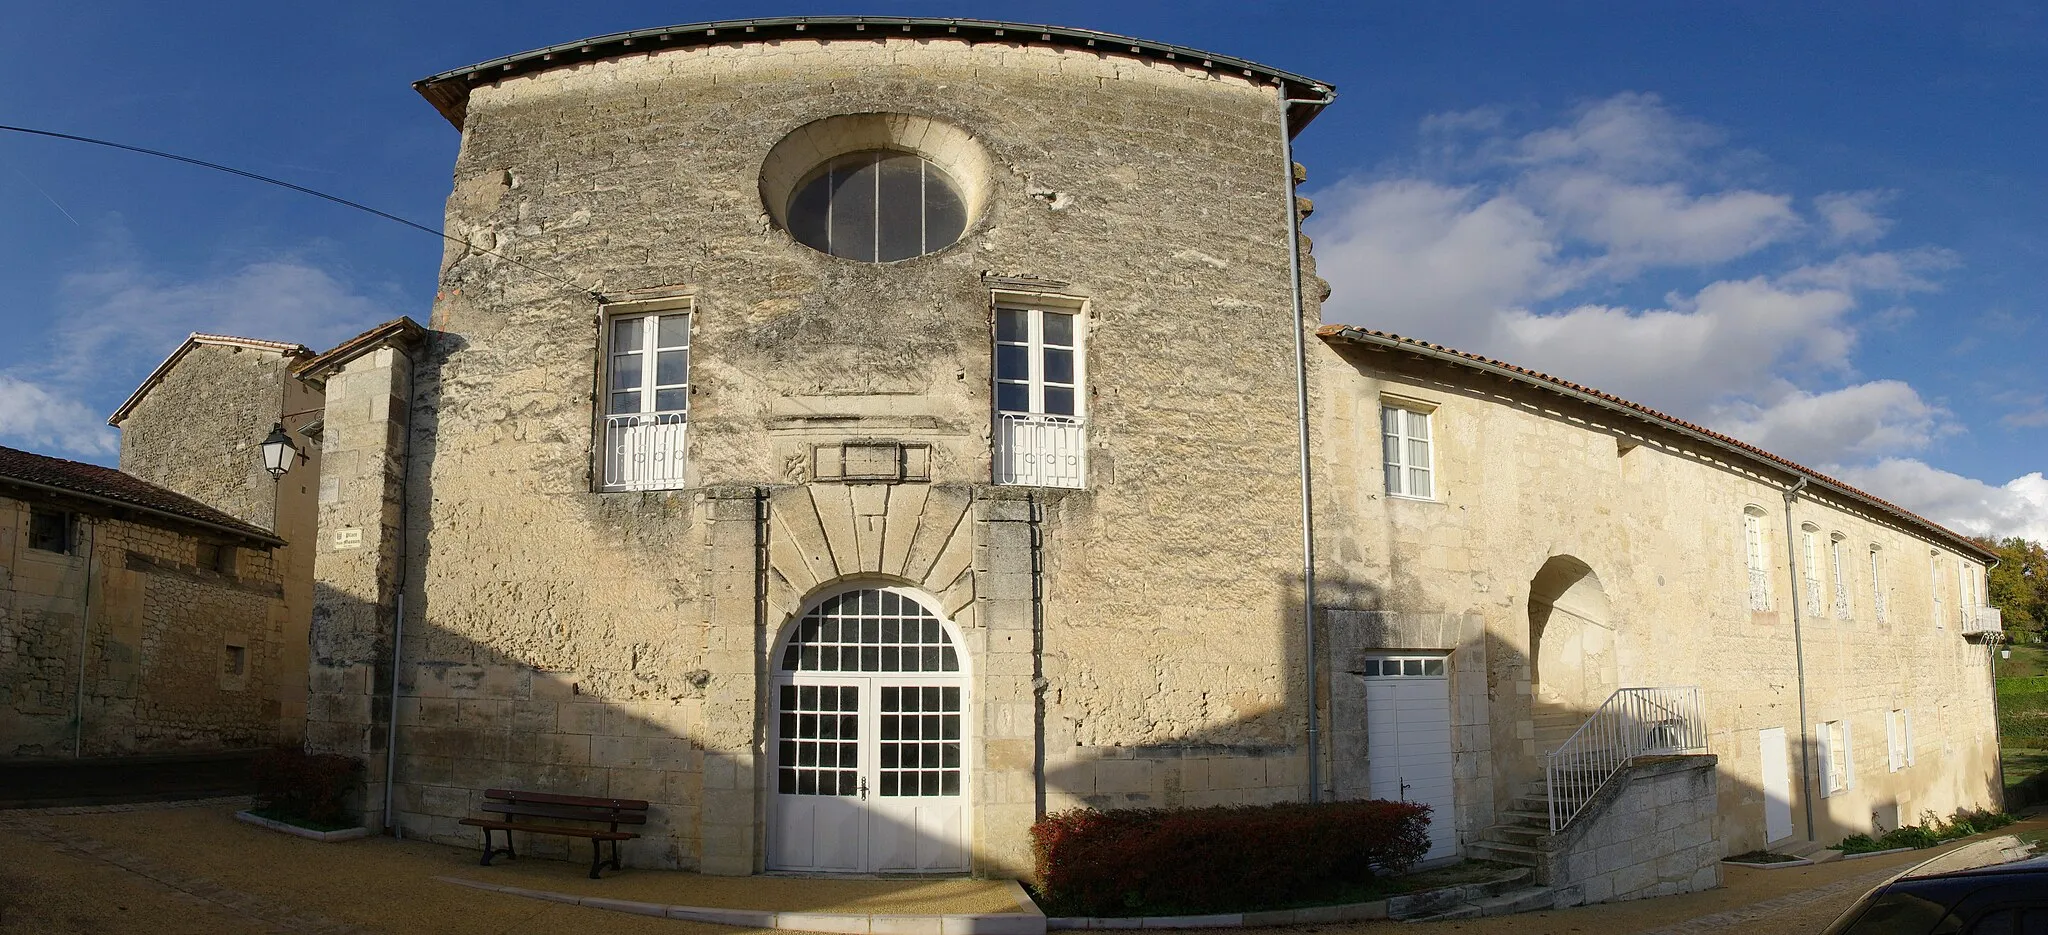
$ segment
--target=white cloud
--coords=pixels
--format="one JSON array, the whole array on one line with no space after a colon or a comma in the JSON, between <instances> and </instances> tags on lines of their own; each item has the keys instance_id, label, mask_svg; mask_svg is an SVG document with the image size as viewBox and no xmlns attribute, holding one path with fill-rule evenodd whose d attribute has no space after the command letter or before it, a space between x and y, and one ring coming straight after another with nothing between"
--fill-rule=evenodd
<instances>
[{"instance_id":1,"label":"white cloud","mask_svg":"<svg viewBox=\"0 0 2048 935\"><path fill-rule=\"evenodd\" d=\"M1898 380L1877 380L1820 393L1810 393L1793 388L1765 404L1742 400L1719 407L1707 421L1713 428L1796 461L1807 462L1844 457L1865 457L1923 449L1938 437L1955 431L1946 411L1925 401L1910 385Z\"/></svg>"},{"instance_id":2,"label":"white cloud","mask_svg":"<svg viewBox=\"0 0 2048 935\"><path fill-rule=\"evenodd\" d=\"M2037 471L2016 478L1999 487L1932 467L1918 460L1892 458L1864 467L1834 467L1829 472L1852 484L1965 534L1996 537L2018 536L2039 542L2048 541L2048 477Z\"/></svg>"},{"instance_id":3,"label":"white cloud","mask_svg":"<svg viewBox=\"0 0 2048 935\"><path fill-rule=\"evenodd\" d=\"M179 280L154 273L125 256L95 270L70 274L62 279L62 303L40 359L0 370L0 441L34 449L99 459L118 452L117 436L103 423L113 404L126 397L154 365L194 331L307 344L321 350L399 313L396 291L385 288L379 296L369 295L315 264L294 257L246 263L215 276Z\"/></svg>"},{"instance_id":4,"label":"white cloud","mask_svg":"<svg viewBox=\"0 0 2048 935\"><path fill-rule=\"evenodd\" d=\"M1844 367L1853 338L1840 321L1854 300L1846 294L1829 290L1789 290L1761 278L1718 282L1667 309L1635 310L1590 304L1556 314L1541 315L1519 310L1500 314L1491 344L1504 358L1662 408L1696 415L1716 400L1769 383L1775 367L1791 359L1829 370Z\"/></svg>"},{"instance_id":5,"label":"white cloud","mask_svg":"<svg viewBox=\"0 0 2048 935\"><path fill-rule=\"evenodd\" d=\"M1749 157L1728 151L1721 131L1677 115L1654 95L1622 94L1581 107L1558 125L1523 133L1509 128L1510 112L1489 106L1425 119L1420 167L1404 174L1343 181L1324 192L1314 227L1318 272L1333 285L1324 318L1394 332L1509 360L1724 428L1804 460L1833 461L1912 453L1944 429L1944 413L1899 381L1858 382L1853 356L1861 327L1896 327L1914 313L1894 300L1872 316L1857 315L1866 297L1935 291L1938 274L1959 264L1955 253L1935 248L1871 249L1887 223L1878 213L1889 192L1834 192L1812 199L1816 216L1801 215L1795 196L1728 182L1723 169ZM1659 297L1633 303L1615 299L1654 284Z\"/></svg>"},{"instance_id":6,"label":"white cloud","mask_svg":"<svg viewBox=\"0 0 2048 935\"><path fill-rule=\"evenodd\" d=\"M133 262L64 276L65 322L54 335L56 357L49 363L67 380L88 380L111 369L121 376L138 378L194 330L303 344L323 349L396 314L390 301L367 297L318 266L295 258L253 262L216 276L182 281L153 274Z\"/></svg>"},{"instance_id":7,"label":"white cloud","mask_svg":"<svg viewBox=\"0 0 2048 935\"><path fill-rule=\"evenodd\" d=\"M1890 230L1893 221L1879 213L1879 209L1893 198L1897 193L1879 190L1825 193L1814 198L1815 209L1826 224L1829 241L1837 243L1866 243L1881 238Z\"/></svg>"},{"instance_id":8,"label":"white cloud","mask_svg":"<svg viewBox=\"0 0 2048 935\"><path fill-rule=\"evenodd\" d=\"M118 434L104 423L104 416L76 399L56 395L36 384L0 372L0 436L22 447L44 451L59 450L89 457L101 457L117 454L119 449Z\"/></svg>"}]
</instances>

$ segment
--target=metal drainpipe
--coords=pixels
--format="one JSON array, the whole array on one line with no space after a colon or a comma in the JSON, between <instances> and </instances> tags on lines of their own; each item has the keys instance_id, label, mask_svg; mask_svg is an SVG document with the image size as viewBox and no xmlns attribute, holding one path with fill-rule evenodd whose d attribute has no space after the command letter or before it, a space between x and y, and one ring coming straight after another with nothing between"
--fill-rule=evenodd
<instances>
[{"instance_id":1,"label":"metal drainpipe","mask_svg":"<svg viewBox=\"0 0 2048 935\"><path fill-rule=\"evenodd\" d=\"M1281 93L1281 117L1292 310L1291 326L1295 351L1303 565L1303 598L1302 621L1304 640L1308 802L1315 803L1321 800L1318 694L1315 619L1315 570L1305 329L1301 281L1300 224L1288 108L1295 103L1326 105L1334 100L1334 91L1325 90L1321 98L1301 99L1285 97L1284 84Z\"/></svg>"},{"instance_id":2,"label":"metal drainpipe","mask_svg":"<svg viewBox=\"0 0 2048 935\"><path fill-rule=\"evenodd\" d=\"M391 669L391 679L387 731L387 766L383 806L383 824L396 838L403 838L402 829L394 820L394 807L399 728L399 710L402 651L409 558L408 516L410 497L410 476L413 412L417 375L417 360L427 342L423 339L413 353L408 354L408 382L405 399L407 422L405 457L401 460L400 497L398 516L398 554Z\"/></svg>"},{"instance_id":3,"label":"metal drainpipe","mask_svg":"<svg viewBox=\"0 0 2048 935\"><path fill-rule=\"evenodd\" d=\"M1810 766L1810 743L1806 680L1803 658L1800 579L1797 565L1798 551L1794 537L1792 506L1799 493L1808 483L1808 479L1803 476L1783 492L1787 533L1788 569L1791 575L1789 597L1792 610L1800 722L1802 799L1808 842L1816 841L1813 805L1816 790Z\"/></svg>"},{"instance_id":4,"label":"metal drainpipe","mask_svg":"<svg viewBox=\"0 0 2048 935\"><path fill-rule=\"evenodd\" d=\"M96 525L82 513L77 515L86 526L88 534L85 568L84 596L82 600L78 674L75 695L73 758L82 758L82 744L85 682L87 666L86 659L89 646L89 639L93 566L96 559Z\"/></svg>"}]
</instances>

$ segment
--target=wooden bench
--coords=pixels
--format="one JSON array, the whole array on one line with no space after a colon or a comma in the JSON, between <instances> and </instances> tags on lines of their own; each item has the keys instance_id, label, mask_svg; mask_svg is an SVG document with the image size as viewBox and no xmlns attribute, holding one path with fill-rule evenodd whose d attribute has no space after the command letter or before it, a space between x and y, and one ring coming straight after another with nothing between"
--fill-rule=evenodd
<instances>
[{"instance_id":1,"label":"wooden bench","mask_svg":"<svg viewBox=\"0 0 2048 935\"><path fill-rule=\"evenodd\" d=\"M481 865L488 866L498 853L516 859L512 844L512 831L590 839L593 850L590 878L599 879L604 842L611 842L610 866L615 870L621 869L617 842L640 836L635 832L618 830L621 824L645 824L649 802L641 800L575 796L502 789L486 789L481 810L499 817L462 818L460 824L482 828L484 837ZM570 821L607 825L605 830L532 821ZM505 831L505 846L493 848L493 831Z\"/></svg>"}]
</instances>

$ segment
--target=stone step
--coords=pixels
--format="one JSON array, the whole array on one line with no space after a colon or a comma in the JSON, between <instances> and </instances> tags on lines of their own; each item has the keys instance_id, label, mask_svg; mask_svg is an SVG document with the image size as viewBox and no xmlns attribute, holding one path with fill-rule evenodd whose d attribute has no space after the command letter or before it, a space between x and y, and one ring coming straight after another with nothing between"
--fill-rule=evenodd
<instances>
[{"instance_id":1,"label":"stone step","mask_svg":"<svg viewBox=\"0 0 2048 935\"><path fill-rule=\"evenodd\" d=\"M1511 809L1499 813L1501 824L1521 826L1548 828L1550 816L1547 809Z\"/></svg>"},{"instance_id":2,"label":"stone step","mask_svg":"<svg viewBox=\"0 0 2048 935\"><path fill-rule=\"evenodd\" d=\"M1538 850L1534 847L1490 841L1471 842L1467 847L1467 857L1496 861L1522 867L1534 867L1537 862Z\"/></svg>"},{"instance_id":3,"label":"stone step","mask_svg":"<svg viewBox=\"0 0 2048 935\"><path fill-rule=\"evenodd\" d=\"M1481 900L1473 904L1483 916L1496 916L1554 908L1556 899L1554 892L1547 887L1527 886Z\"/></svg>"},{"instance_id":4,"label":"stone step","mask_svg":"<svg viewBox=\"0 0 2048 935\"><path fill-rule=\"evenodd\" d=\"M1524 867L1500 874L1491 880L1450 886L1392 898L1387 901L1388 918L1399 920L1477 917L1478 910L1463 914L1456 914L1478 903L1526 888L1532 871Z\"/></svg>"},{"instance_id":5,"label":"stone step","mask_svg":"<svg viewBox=\"0 0 2048 935\"><path fill-rule=\"evenodd\" d=\"M1533 845L1550 835L1547 826L1533 826L1498 824L1485 829L1487 836L1492 840L1502 843L1521 845Z\"/></svg>"}]
</instances>

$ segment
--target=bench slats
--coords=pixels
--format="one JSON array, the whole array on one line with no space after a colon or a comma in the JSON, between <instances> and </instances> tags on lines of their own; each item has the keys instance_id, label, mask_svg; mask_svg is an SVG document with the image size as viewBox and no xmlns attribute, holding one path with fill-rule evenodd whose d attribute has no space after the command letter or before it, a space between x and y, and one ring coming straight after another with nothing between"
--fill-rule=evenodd
<instances>
[{"instance_id":1,"label":"bench slats","mask_svg":"<svg viewBox=\"0 0 2048 935\"><path fill-rule=\"evenodd\" d=\"M649 807L649 801L617 798L576 796L503 789L489 789L484 792L484 798L502 800L510 802L620 809L645 812Z\"/></svg>"},{"instance_id":2,"label":"bench slats","mask_svg":"<svg viewBox=\"0 0 2048 935\"><path fill-rule=\"evenodd\" d=\"M622 824L644 824L647 820L646 813L606 809L552 805L505 804L487 801L479 806L482 811L498 814Z\"/></svg>"},{"instance_id":3,"label":"bench slats","mask_svg":"<svg viewBox=\"0 0 2048 935\"><path fill-rule=\"evenodd\" d=\"M518 831L600 840L626 840L639 836L630 832L619 832L516 822L493 821L485 819L466 818L460 820L459 824L493 830Z\"/></svg>"}]
</instances>

